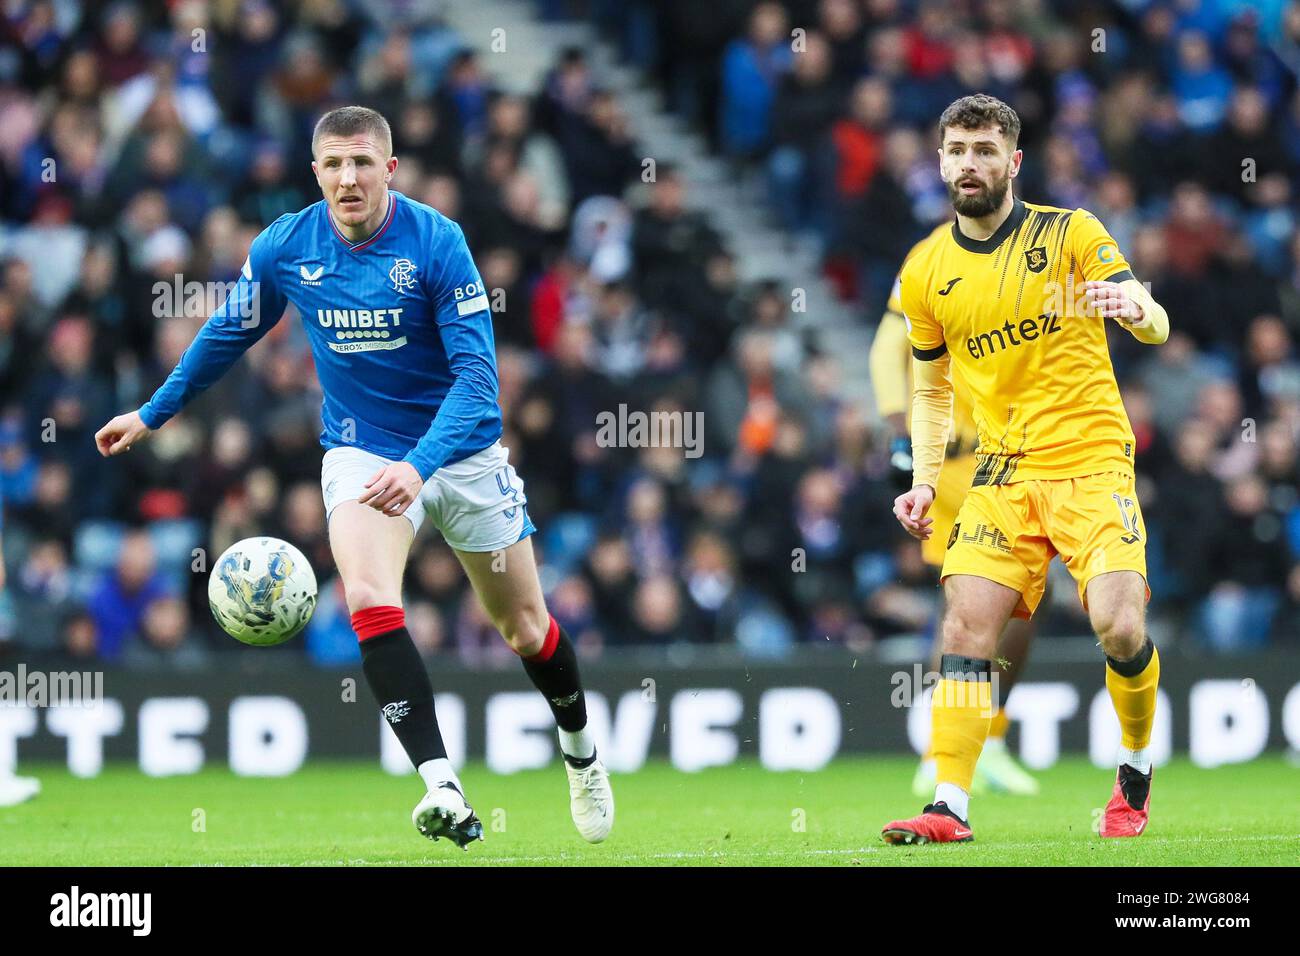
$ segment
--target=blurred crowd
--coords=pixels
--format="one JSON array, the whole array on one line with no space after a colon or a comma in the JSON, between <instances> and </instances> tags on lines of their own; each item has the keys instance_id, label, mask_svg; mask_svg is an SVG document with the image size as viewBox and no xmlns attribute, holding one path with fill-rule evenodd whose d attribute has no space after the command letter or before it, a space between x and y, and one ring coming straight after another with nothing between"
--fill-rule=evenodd
<instances>
[{"instance_id":1,"label":"blurred crowd","mask_svg":"<svg viewBox=\"0 0 1300 956\"><path fill-rule=\"evenodd\" d=\"M236 277L252 238L274 218L318 200L309 147L314 119L332 106L360 102L389 116L400 166L391 186L461 222L493 303L506 445L527 489L550 608L587 653L670 643L737 644L750 654L780 656L796 645L853 647L928 629L939 601L933 573L892 519L888 443L880 423L843 399L835 358L791 324L790 276L743 284L724 237L688 201L689 182L666 162L642 176L654 145L634 141L620 99L600 84L583 49L562 50L541 86L527 96L504 92L431 3L344 0L79 3L74 0L16 0L0 7L0 486L7 585L0 603L0 650L143 667L192 668L236 648L207 614L206 572L229 544L256 533L284 536L309 555L322 588L307 635L275 652L335 665L359 656L328 546L319 481L319 390L302 329L284 320L203 397L128 456L101 460L91 437L103 421L148 399L215 305L206 289ZM1022 196L1097 212L1168 310L1175 333L1157 350L1115 337L1115 361L1139 443L1140 490L1151 543L1152 613L1181 637L1226 652L1300 634L1300 364L1300 245L1294 227L1300 158L1300 5L1206 3L1055 5L1032 0L933 5L890 1L589 3L540 2L545 17L591 16L728 158L769 187L774 223L818 240L838 290L873 323L904 252L948 211L933 163L934 119L952 97L978 89L1004 96L1024 117ZM421 649L489 666L511 656L469 591L454 556L432 528L415 540L406 583L407 624ZM597 415L623 405L647 412L703 412L705 450L607 447L596 439ZM1042 613L1045 633L1084 633L1073 587ZM1090 52L1100 24L1107 52Z\"/></svg>"},{"instance_id":2,"label":"blurred crowd","mask_svg":"<svg viewBox=\"0 0 1300 956\"><path fill-rule=\"evenodd\" d=\"M699 3L633 3L634 14L616 16L602 3L594 15L627 56L658 79L674 108L707 132L714 149L732 160L736 174L761 184L775 222L822 248L825 272L870 324L881 314L901 260L951 209L936 168L937 117L949 102L969 92L988 92L1010 103L1022 118L1024 162L1014 189L1028 201L1091 210L1103 221L1171 317L1171 341L1151 350L1112 327L1112 356L1138 440L1140 492L1149 531L1153 611L1171 637L1189 637L1226 652L1300 637L1300 353L1300 88L1300 3L1283 0L1130 0L1078 3L1031 0L803 0ZM1075 592L1057 566L1059 611L1077 621Z\"/></svg>"}]
</instances>

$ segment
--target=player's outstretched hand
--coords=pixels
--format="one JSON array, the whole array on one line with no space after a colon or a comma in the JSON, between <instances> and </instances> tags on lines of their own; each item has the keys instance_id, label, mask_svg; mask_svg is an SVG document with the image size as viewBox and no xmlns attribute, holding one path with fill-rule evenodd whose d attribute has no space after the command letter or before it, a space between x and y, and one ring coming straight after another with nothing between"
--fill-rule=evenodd
<instances>
[{"instance_id":1,"label":"player's outstretched hand","mask_svg":"<svg viewBox=\"0 0 1300 956\"><path fill-rule=\"evenodd\" d=\"M152 430L143 423L137 410L114 417L95 434L96 445L101 455L107 457L129 450L133 444L151 434Z\"/></svg>"},{"instance_id":2,"label":"player's outstretched hand","mask_svg":"<svg viewBox=\"0 0 1300 956\"><path fill-rule=\"evenodd\" d=\"M1088 308L1097 314L1107 318L1113 318L1125 325L1139 325L1145 317L1141 306L1132 300L1119 283L1095 280L1090 280L1085 283L1085 295Z\"/></svg>"},{"instance_id":3,"label":"player's outstretched hand","mask_svg":"<svg viewBox=\"0 0 1300 956\"><path fill-rule=\"evenodd\" d=\"M401 515L410 504L418 498L424 482L415 467L408 462L397 462L380 469L366 484L367 491L358 499L361 504L369 506L390 516Z\"/></svg>"},{"instance_id":4,"label":"player's outstretched hand","mask_svg":"<svg viewBox=\"0 0 1300 956\"><path fill-rule=\"evenodd\" d=\"M932 534L933 519L925 517L934 500L934 489L927 485L919 485L897 497L894 504L894 515L911 536L920 540L927 540Z\"/></svg>"}]
</instances>

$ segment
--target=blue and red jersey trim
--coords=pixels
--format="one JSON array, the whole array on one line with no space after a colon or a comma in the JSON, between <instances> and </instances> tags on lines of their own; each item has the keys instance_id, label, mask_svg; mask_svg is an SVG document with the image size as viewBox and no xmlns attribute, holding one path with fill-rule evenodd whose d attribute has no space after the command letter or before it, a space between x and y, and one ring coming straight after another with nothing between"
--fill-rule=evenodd
<instances>
[{"instance_id":1,"label":"blue and red jersey trim","mask_svg":"<svg viewBox=\"0 0 1300 956\"><path fill-rule=\"evenodd\" d=\"M396 203L395 198L390 192L388 212L383 222L373 235L368 238L354 244L342 234L327 208L327 218L336 237L346 245L353 252L360 252L376 242L387 230L395 217Z\"/></svg>"}]
</instances>

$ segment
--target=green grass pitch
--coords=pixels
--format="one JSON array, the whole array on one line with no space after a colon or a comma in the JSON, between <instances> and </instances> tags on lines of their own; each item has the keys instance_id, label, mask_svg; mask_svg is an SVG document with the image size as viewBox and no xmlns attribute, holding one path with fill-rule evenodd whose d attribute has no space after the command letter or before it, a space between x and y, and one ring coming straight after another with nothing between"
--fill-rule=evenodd
<instances>
[{"instance_id":1,"label":"green grass pitch","mask_svg":"<svg viewBox=\"0 0 1300 956\"><path fill-rule=\"evenodd\" d=\"M130 767L110 767L95 779L76 779L60 768L28 765L21 770L41 777L45 791L30 804L0 810L0 865L698 865L837 865L870 866L987 865L1295 865L1300 859L1300 821L1294 807L1300 768L1278 755L1247 764L1204 771L1183 760L1156 770L1150 828L1140 839L1102 841L1093 833L1093 818L1109 797L1113 774L1072 758L1039 775L1044 792L1038 797L979 796L972 801L973 845L888 847L878 837L883 823L921 809L908 790L914 762L907 758L844 759L817 773L767 772L752 762L687 775L660 763L614 779L618 819L609 841L596 847L583 843L569 821L566 776L560 766L503 777L473 765L461 775L487 833L465 853L445 841L431 843L417 835L409 813L423 792L417 777L391 778L372 765L316 762L289 778L251 780L214 768L196 775L151 780Z\"/></svg>"}]
</instances>

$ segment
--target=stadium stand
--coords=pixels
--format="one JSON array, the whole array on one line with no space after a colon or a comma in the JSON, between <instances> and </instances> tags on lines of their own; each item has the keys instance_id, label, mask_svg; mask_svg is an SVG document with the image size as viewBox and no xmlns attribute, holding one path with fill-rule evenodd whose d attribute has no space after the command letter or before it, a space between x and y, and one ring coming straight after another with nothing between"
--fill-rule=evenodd
<instances>
[{"instance_id":1,"label":"stadium stand","mask_svg":"<svg viewBox=\"0 0 1300 956\"><path fill-rule=\"evenodd\" d=\"M152 394L213 306L183 284L231 281L261 227L319 197L307 147L316 116L349 101L382 109L392 122L400 165L394 187L461 222L494 303L506 445L529 490L550 606L586 653L679 642L731 645L767 657L826 641L858 648L927 628L939 596L916 546L892 520L887 440L861 396L866 347L903 253L950 211L934 167L935 118L951 98L978 89L1006 98L1024 117L1022 196L1097 213L1171 315L1170 343L1150 351L1117 334L1113 357L1138 440L1139 489L1150 533L1153 631L1227 653L1300 637L1300 240L1295 229L1300 188L1300 2L1048 3L1043 0L748 2L522 2L553 42L532 50L537 81L498 76L483 6L346 0L80 3L73 0L19 0L0 11L0 472L9 585L0 608L0 637L27 653L148 668L188 669L238 649L211 622L197 560L255 532L282 535L308 554L322 583L320 606L305 639L276 652L328 665L355 662L356 644L333 572L319 490L319 393L302 330L285 320L224 379L137 452L106 465L94 451L94 429ZM407 583L408 626L423 650L486 665L508 656L440 538L428 531L417 540ZM680 449L601 447L596 414L619 406L704 415L703 456L685 460ZM1044 613L1047 637L1086 629L1070 585Z\"/></svg>"}]
</instances>

